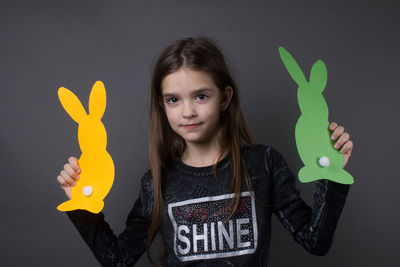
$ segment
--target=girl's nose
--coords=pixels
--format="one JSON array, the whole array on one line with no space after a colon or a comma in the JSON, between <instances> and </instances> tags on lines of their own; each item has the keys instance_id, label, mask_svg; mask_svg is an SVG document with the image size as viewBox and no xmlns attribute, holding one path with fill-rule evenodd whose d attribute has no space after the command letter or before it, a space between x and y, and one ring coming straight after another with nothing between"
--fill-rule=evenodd
<instances>
[{"instance_id":1,"label":"girl's nose","mask_svg":"<svg viewBox=\"0 0 400 267\"><path fill-rule=\"evenodd\" d=\"M193 104L187 102L184 104L183 111L182 117L183 116L185 118L190 118L196 116L196 114L195 110L193 106Z\"/></svg>"}]
</instances>

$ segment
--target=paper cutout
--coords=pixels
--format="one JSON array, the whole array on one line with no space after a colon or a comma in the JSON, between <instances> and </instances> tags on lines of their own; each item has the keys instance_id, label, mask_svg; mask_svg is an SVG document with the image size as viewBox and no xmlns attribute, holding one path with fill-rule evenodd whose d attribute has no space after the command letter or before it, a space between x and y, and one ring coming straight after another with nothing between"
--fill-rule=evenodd
<instances>
[{"instance_id":1,"label":"paper cutout","mask_svg":"<svg viewBox=\"0 0 400 267\"><path fill-rule=\"evenodd\" d=\"M329 129L328 112L328 107L322 94L327 82L327 70L323 60L318 60L312 65L309 82L307 81L300 67L290 53L284 47L279 47L280 56L286 68L293 79L298 85L297 97L299 106L302 113L297 122L295 129L295 135L297 150L302 161L305 166L301 168L298 174L299 180L303 183L310 182L321 179L326 179L345 184L350 184L354 183L353 177L346 171L342 168L344 161L344 155L332 146L335 142L330 139L331 133Z\"/></svg>"},{"instance_id":2,"label":"paper cutout","mask_svg":"<svg viewBox=\"0 0 400 267\"><path fill-rule=\"evenodd\" d=\"M93 86L90 94L89 103L89 114L87 114L83 106L77 97L69 90L63 87L59 87L58 94L61 104L74 121L78 123L78 139L80 148L82 153L79 159L79 163L81 171L80 178L72 189L71 194L71 199L59 205L57 209L61 211L67 211L79 209L83 209L93 213L98 213L103 209L104 205L103 200L110 190L114 180L114 164L112 158L106 150L107 142L107 135L106 130L101 120L106 107L106 93L104 85L101 81L97 81Z\"/></svg>"}]
</instances>

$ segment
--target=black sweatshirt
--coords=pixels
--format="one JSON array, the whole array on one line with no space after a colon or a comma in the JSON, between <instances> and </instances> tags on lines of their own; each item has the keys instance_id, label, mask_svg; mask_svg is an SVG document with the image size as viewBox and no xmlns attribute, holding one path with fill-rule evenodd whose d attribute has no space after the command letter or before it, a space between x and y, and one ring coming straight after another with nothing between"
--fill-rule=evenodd
<instances>
[{"instance_id":1,"label":"black sweatshirt","mask_svg":"<svg viewBox=\"0 0 400 267\"><path fill-rule=\"evenodd\" d=\"M186 165L177 157L171 170L165 173L163 189L164 204L161 222L159 230L167 247L168 257L163 260L162 266L269 266L269 249L271 229L271 214L275 214L283 225L291 234L294 240L310 253L316 255L325 255L331 246L335 229L345 202L349 186L326 180L317 180L313 208L309 207L301 198L296 186L296 177L290 169L281 154L270 146L258 144L241 149L251 178L251 192L244 182L238 208L232 217L224 223L230 213L229 205L232 198L230 188L232 177L231 153L217 164L217 180L213 177L212 166L194 167ZM149 169L142 177L139 195L126 221L126 228L118 237L113 234L102 213L93 214L84 210L67 211L69 217L93 252L98 261L104 266L133 266L144 252L152 213L153 197L151 173Z\"/></svg>"}]
</instances>

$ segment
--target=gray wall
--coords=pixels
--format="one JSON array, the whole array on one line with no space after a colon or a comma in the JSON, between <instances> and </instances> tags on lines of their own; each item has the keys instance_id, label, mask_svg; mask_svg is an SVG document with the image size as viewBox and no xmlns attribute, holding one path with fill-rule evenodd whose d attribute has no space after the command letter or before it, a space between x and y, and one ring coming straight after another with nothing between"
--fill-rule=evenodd
<instances>
[{"instance_id":1,"label":"gray wall","mask_svg":"<svg viewBox=\"0 0 400 267\"><path fill-rule=\"evenodd\" d=\"M0 144L1 182L0 206L1 266L98 266L97 262L65 214L56 210L56 206L66 199L56 180L57 175L70 155L80 156L76 135L77 126L62 108L57 96L58 87L63 86L73 90L86 106L91 87L96 80L104 80L108 95L107 108L103 119L108 131L108 150L116 163L116 179L103 211L116 234L123 230L125 219L137 196L139 179L148 168L147 143L149 108L149 86L151 67L159 51L173 40L189 36L206 35L217 41L228 59L238 83L245 117L258 142L272 145L284 155L292 169L297 172L301 166L294 140L294 127L299 115L296 97L296 87L278 57L278 46L282 45L291 51L307 74L314 61L320 58L327 64L329 78L325 94L330 110L330 120L344 125L355 145L353 154L346 168L355 178L336 232L333 246L326 257L311 256L295 242L274 216L271 250L271 266L393 266L398 258L399 210L399 125L398 121L400 42L400 8L396 1L129 1L2 1L0 5L0 75L1 87L0 110ZM305 201L311 205L315 184L297 184ZM144 255L137 266L151 266ZM152 250L156 256L160 245L156 242Z\"/></svg>"}]
</instances>

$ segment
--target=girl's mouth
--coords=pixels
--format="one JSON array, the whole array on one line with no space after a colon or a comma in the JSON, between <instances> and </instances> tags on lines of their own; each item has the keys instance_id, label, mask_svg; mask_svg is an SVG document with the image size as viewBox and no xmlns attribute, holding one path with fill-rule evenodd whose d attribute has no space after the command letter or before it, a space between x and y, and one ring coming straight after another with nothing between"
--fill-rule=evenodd
<instances>
[{"instance_id":1,"label":"girl's mouth","mask_svg":"<svg viewBox=\"0 0 400 267\"><path fill-rule=\"evenodd\" d=\"M187 125L183 125L184 128L188 130L190 130L195 129L201 125L201 123L197 124Z\"/></svg>"}]
</instances>

